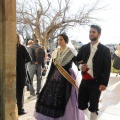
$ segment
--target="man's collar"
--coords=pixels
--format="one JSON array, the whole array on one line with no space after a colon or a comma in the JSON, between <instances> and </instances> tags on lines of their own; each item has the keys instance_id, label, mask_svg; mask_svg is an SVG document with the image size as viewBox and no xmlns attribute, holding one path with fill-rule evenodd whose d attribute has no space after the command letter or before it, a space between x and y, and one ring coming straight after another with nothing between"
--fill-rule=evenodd
<instances>
[{"instance_id":1,"label":"man's collar","mask_svg":"<svg viewBox=\"0 0 120 120\"><path fill-rule=\"evenodd\" d=\"M97 47L99 43L99 40L97 43L93 45L91 43L90 46L92 47L96 49L97 49Z\"/></svg>"},{"instance_id":2,"label":"man's collar","mask_svg":"<svg viewBox=\"0 0 120 120\"><path fill-rule=\"evenodd\" d=\"M38 44L32 44L36 46L41 46Z\"/></svg>"}]
</instances>

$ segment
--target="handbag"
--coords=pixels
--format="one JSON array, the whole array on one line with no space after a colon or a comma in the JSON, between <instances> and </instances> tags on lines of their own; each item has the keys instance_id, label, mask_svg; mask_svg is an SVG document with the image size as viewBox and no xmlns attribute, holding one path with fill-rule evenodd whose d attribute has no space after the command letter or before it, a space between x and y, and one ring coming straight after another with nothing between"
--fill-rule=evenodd
<instances>
[{"instance_id":1,"label":"handbag","mask_svg":"<svg viewBox=\"0 0 120 120\"><path fill-rule=\"evenodd\" d=\"M26 71L26 75L25 86L33 85L32 84L31 79L29 73L27 69Z\"/></svg>"}]
</instances>

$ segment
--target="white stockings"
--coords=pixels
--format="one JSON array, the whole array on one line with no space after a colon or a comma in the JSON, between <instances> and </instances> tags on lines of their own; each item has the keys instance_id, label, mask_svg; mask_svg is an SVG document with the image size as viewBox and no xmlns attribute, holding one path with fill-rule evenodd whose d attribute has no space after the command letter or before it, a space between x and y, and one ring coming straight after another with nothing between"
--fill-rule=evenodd
<instances>
[{"instance_id":1,"label":"white stockings","mask_svg":"<svg viewBox=\"0 0 120 120\"><path fill-rule=\"evenodd\" d=\"M90 116L90 120L97 120L97 116L96 112L91 112Z\"/></svg>"},{"instance_id":2,"label":"white stockings","mask_svg":"<svg viewBox=\"0 0 120 120\"><path fill-rule=\"evenodd\" d=\"M90 111L87 109L86 109L83 111L87 117L88 120L90 120Z\"/></svg>"},{"instance_id":3,"label":"white stockings","mask_svg":"<svg viewBox=\"0 0 120 120\"><path fill-rule=\"evenodd\" d=\"M96 112L91 112L87 109L86 109L83 111L87 117L87 120L97 120L97 116Z\"/></svg>"}]
</instances>

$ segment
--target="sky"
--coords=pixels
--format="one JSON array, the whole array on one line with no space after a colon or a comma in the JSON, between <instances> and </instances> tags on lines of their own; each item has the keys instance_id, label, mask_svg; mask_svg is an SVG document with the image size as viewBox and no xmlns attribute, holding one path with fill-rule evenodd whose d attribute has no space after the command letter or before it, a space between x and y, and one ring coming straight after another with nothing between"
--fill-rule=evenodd
<instances>
[{"instance_id":1,"label":"sky","mask_svg":"<svg viewBox=\"0 0 120 120\"><path fill-rule=\"evenodd\" d=\"M107 9L103 11L100 11L98 15L101 19L102 17L102 21L96 21L95 24L97 24L101 26L102 30L101 36L100 38L100 42L104 44L115 43L115 44L119 44L120 42L120 0L102 0L104 1L103 5L105 4L107 5ZM82 42L83 43L88 43L90 41L89 38L89 27L85 27L85 28L82 27L78 28L78 27L73 30L70 30L69 33L68 33L71 39L75 39ZM76 3L80 1L78 0L74 0L76 5L78 4ZM90 0L93 1L95 0Z\"/></svg>"},{"instance_id":2,"label":"sky","mask_svg":"<svg viewBox=\"0 0 120 120\"><path fill-rule=\"evenodd\" d=\"M120 0L99 0L103 2L101 2L101 6L107 5L106 10L98 11L99 14L94 14L93 17L99 16L97 17L101 18L101 21L97 21L93 24L97 24L101 26L102 30L101 36L100 38L100 42L104 44L115 43L115 44L119 44L120 42ZM74 40L80 41L84 44L89 42L90 41L89 38L89 27L87 26L83 28L82 26L77 26L77 27L72 30L72 29L67 32L67 33L69 37L69 39ZM92 2L97 1L95 0L73 0L71 8L73 12L75 9L77 12L77 7L78 9L82 4L86 3L89 3L90 6ZM55 4L56 0L49 0L54 2L51 3ZM22 0L17 0L20 1ZM80 6L78 6L79 4ZM44 3L44 0L43 1Z\"/></svg>"}]
</instances>

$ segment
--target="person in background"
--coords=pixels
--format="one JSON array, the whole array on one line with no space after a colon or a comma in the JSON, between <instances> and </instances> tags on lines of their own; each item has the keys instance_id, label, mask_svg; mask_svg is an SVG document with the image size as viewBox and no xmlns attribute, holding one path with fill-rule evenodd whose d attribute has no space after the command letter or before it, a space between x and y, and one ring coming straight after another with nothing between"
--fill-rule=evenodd
<instances>
[{"instance_id":1,"label":"person in background","mask_svg":"<svg viewBox=\"0 0 120 120\"><path fill-rule=\"evenodd\" d=\"M88 119L89 120L97 120L98 110L98 105L101 92L105 90L108 84L110 74L111 64L111 59L110 52L109 48L105 46L99 42L99 39L101 35L101 29L99 26L95 25L91 25L90 28L89 35L90 43L83 45L80 49L77 56L77 62L78 60L80 64L79 68L81 71L82 75L82 79L81 83L79 87L78 101L78 105L79 109L83 110L86 115L87 115Z\"/></svg>"},{"instance_id":2,"label":"person in background","mask_svg":"<svg viewBox=\"0 0 120 120\"><path fill-rule=\"evenodd\" d=\"M49 65L49 64L51 57L50 51L47 49L46 58L47 65Z\"/></svg>"},{"instance_id":3,"label":"person in background","mask_svg":"<svg viewBox=\"0 0 120 120\"><path fill-rule=\"evenodd\" d=\"M32 49L28 49L33 45L33 40L29 39L31 40L28 40L26 47L27 50L30 54L29 50L30 50Z\"/></svg>"},{"instance_id":4,"label":"person in background","mask_svg":"<svg viewBox=\"0 0 120 120\"><path fill-rule=\"evenodd\" d=\"M30 57L25 47L19 43L21 42L20 39L19 35L17 33L17 49L16 64L16 95L17 103L18 111L18 115L21 115L26 114L26 113L23 106L24 103L22 102L24 101L23 98L24 98L23 95L23 91L25 84L26 71L25 66L26 63L31 61Z\"/></svg>"},{"instance_id":5,"label":"person in background","mask_svg":"<svg viewBox=\"0 0 120 120\"><path fill-rule=\"evenodd\" d=\"M38 95L40 90L42 76L41 74L44 69L45 64L44 66L45 51L41 48L41 47L38 40L36 38L33 42L33 44L30 48L29 46L30 51L29 49L29 54L31 57L31 61L29 65L28 64L29 75L30 73L30 78L32 82L32 85L29 86L30 94L31 95L27 98L29 99L33 98L35 95L35 91L33 85L33 78L36 73L37 81L37 86L36 95Z\"/></svg>"}]
</instances>

